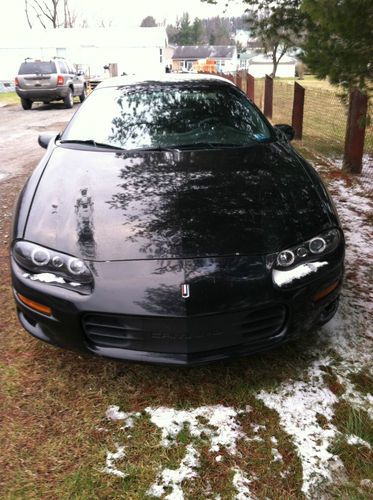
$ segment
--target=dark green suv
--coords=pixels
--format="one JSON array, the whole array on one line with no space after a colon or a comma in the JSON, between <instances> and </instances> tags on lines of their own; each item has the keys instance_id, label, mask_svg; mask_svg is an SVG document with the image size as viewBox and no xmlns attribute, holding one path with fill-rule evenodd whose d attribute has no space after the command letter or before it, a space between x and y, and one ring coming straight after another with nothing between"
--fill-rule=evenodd
<instances>
[{"instance_id":1,"label":"dark green suv","mask_svg":"<svg viewBox=\"0 0 373 500\"><path fill-rule=\"evenodd\" d=\"M85 98L87 93L87 89L83 74L75 69L73 65L63 58L54 58L48 61L44 61L31 59L26 59L21 65L18 74L15 79L16 92L20 98L23 109L27 110L31 109L33 102L40 101L46 103L58 100L63 100L66 108L73 108L73 96L79 96L81 103Z\"/></svg>"}]
</instances>

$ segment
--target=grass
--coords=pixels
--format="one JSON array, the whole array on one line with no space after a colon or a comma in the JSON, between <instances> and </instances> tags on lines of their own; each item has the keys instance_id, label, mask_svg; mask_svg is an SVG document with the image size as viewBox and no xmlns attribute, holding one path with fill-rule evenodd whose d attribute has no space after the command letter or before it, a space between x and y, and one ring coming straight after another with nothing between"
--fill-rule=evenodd
<instances>
[{"instance_id":1,"label":"grass","mask_svg":"<svg viewBox=\"0 0 373 500\"><path fill-rule=\"evenodd\" d=\"M0 104L4 104L8 105L19 104L20 100L18 96L15 92L1 92L0 95Z\"/></svg>"},{"instance_id":2,"label":"grass","mask_svg":"<svg viewBox=\"0 0 373 500\"><path fill-rule=\"evenodd\" d=\"M341 498L354 498L358 499L369 498L369 489L371 494L372 492L368 486L364 486L364 481L367 480L373 481L373 422L365 412L357 410L345 401L341 400L335 407L335 416L333 422L342 434L338 437L330 451L339 456L345 467L347 478L343 485L337 486L333 491L336 497ZM349 445L344 437L351 434L355 435L363 439L372 446L372 450L363 445Z\"/></svg>"}]
</instances>

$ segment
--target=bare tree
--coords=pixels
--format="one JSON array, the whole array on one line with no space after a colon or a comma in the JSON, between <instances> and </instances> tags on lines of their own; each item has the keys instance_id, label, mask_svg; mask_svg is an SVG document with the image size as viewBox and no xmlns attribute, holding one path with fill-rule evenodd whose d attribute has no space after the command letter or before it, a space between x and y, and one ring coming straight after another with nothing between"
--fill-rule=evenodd
<instances>
[{"instance_id":1,"label":"bare tree","mask_svg":"<svg viewBox=\"0 0 373 500\"><path fill-rule=\"evenodd\" d=\"M28 25L32 28L36 19L45 30L48 27L57 28L61 27L70 28L74 27L76 23L77 15L71 8L69 4L69 0L25 0L25 13Z\"/></svg>"},{"instance_id":2,"label":"bare tree","mask_svg":"<svg viewBox=\"0 0 373 500\"><path fill-rule=\"evenodd\" d=\"M31 24L28 8L28 0L25 0L25 13L28 25L31 30L32 28L32 22Z\"/></svg>"}]
</instances>

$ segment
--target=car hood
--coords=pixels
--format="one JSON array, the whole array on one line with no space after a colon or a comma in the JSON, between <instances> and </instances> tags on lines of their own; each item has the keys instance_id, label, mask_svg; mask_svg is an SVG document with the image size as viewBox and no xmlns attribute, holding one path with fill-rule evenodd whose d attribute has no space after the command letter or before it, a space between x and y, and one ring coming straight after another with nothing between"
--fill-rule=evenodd
<instances>
[{"instance_id":1,"label":"car hood","mask_svg":"<svg viewBox=\"0 0 373 500\"><path fill-rule=\"evenodd\" d=\"M216 150L163 152L158 151L124 152L74 149L57 146L53 151L35 194L24 235L26 239L60 251L90 260L164 259L272 253L313 236L332 225L332 211L322 186L289 146L271 142L239 150L226 149Z\"/></svg>"}]
</instances>

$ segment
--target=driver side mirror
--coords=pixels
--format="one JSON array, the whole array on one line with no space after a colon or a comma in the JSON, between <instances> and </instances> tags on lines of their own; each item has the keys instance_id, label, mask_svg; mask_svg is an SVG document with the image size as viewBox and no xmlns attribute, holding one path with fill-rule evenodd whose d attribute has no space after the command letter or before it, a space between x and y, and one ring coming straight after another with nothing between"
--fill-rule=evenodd
<instances>
[{"instance_id":1,"label":"driver side mirror","mask_svg":"<svg viewBox=\"0 0 373 500\"><path fill-rule=\"evenodd\" d=\"M48 133L40 134L38 138L38 142L41 147L45 149L47 149L49 144L52 139L56 138L57 134L52 132L53 133Z\"/></svg>"},{"instance_id":2,"label":"driver side mirror","mask_svg":"<svg viewBox=\"0 0 373 500\"><path fill-rule=\"evenodd\" d=\"M289 125L285 124L277 124L273 126L276 130L280 130L286 136L289 141L293 140L295 135L295 131L293 127Z\"/></svg>"}]
</instances>

